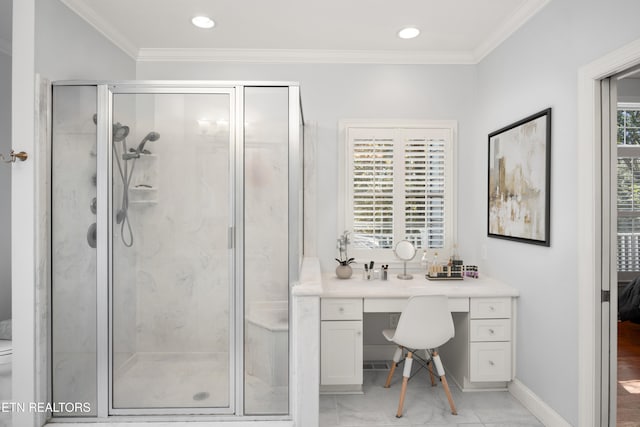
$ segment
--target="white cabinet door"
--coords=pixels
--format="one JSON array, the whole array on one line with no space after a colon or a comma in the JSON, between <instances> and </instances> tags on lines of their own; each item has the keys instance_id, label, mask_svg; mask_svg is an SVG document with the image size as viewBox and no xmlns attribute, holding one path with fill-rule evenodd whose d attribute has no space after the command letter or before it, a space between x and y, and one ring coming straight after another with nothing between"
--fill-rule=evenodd
<instances>
[{"instance_id":1,"label":"white cabinet door","mask_svg":"<svg viewBox=\"0 0 640 427\"><path fill-rule=\"evenodd\" d=\"M321 321L321 385L349 385L362 384L363 366L363 350L362 321Z\"/></svg>"}]
</instances>

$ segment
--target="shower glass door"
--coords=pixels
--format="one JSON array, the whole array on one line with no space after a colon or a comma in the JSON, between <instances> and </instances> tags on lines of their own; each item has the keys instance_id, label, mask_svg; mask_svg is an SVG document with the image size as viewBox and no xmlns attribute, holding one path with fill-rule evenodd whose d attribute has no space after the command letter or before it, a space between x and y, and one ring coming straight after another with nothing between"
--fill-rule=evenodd
<instances>
[{"instance_id":1,"label":"shower glass door","mask_svg":"<svg viewBox=\"0 0 640 427\"><path fill-rule=\"evenodd\" d=\"M224 88L175 93L160 93L156 90L115 89L112 94L111 125L110 205L111 257L110 317L110 414L194 414L233 413L235 360L233 351L234 315L233 293L234 261L230 232L233 222L232 171L233 159L233 92Z\"/></svg>"}]
</instances>

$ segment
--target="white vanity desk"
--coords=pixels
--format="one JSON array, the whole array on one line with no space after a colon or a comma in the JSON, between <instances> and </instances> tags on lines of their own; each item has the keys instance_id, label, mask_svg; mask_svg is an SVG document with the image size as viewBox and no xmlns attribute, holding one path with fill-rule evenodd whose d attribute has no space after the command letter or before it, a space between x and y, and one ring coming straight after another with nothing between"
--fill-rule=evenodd
<instances>
[{"instance_id":1,"label":"white vanity desk","mask_svg":"<svg viewBox=\"0 0 640 427\"><path fill-rule=\"evenodd\" d=\"M318 425L319 401L318 390L344 392L361 390L362 379L362 326L363 312L401 312L408 298L414 295L437 294L448 296L455 326L455 338L440 349L447 376L463 390L504 388L514 376L514 363L516 307L515 299L519 294L516 289L484 276L478 279L466 278L462 281L429 281L415 273L413 280L398 280L395 272L389 272L389 281L374 280L365 282L356 271L352 279L338 280L333 274L322 276L317 258L304 258L299 284L292 288L292 305L293 407L297 426L314 427Z\"/></svg>"},{"instance_id":2,"label":"white vanity desk","mask_svg":"<svg viewBox=\"0 0 640 427\"><path fill-rule=\"evenodd\" d=\"M396 274L389 274L389 280L365 280L356 272L351 279L341 280L331 273L322 277L321 308L321 374L320 383L322 392L356 392L361 390L363 354L363 313L398 313L402 311L409 297L416 295L446 295L449 299L449 309L453 313L456 337L439 350L449 376L463 390L504 388L513 377L515 314L514 298L518 296L517 290L504 284L486 277L475 279L432 281L426 279L423 274L414 274L413 280L399 280ZM394 353L390 350L389 359Z\"/></svg>"}]
</instances>

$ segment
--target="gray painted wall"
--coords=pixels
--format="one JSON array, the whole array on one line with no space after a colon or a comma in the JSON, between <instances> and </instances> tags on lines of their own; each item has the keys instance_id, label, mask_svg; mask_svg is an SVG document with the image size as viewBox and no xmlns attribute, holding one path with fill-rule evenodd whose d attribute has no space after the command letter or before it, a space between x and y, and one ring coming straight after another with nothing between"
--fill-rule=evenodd
<instances>
[{"instance_id":1,"label":"gray painted wall","mask_svg":"<svg viewBox=\"0 0 640 427\"><path fill-rule=\"evenodd\" d=\"M636 19L640 14L640 2L620 0L604 2L597 0L554 0L478 65L478 100L475 110L478 116L473 143L468 146L461 165L468 172L468 179L461 182L461 246L472 250L479 259L485 246L488 257L481 263L485 272L518 288L521 293L518 303L516 377L573 425L578 425L578 320L577 243L577 169L576 162L579 145L577 139L577 80L579 68L640 37ZM486 215L463 215L474 207L486 210L487 158L487 134L547 107L552 107L551 226L551 248L486 238Z\"/></svg>"},{"instance_id":2,"label":"gray painted wall","mask_svg":"<svg viewBox=\"0 0 640 427\"><path fill-rule=\"evenodd\" d=\"M122 79L133 79L135 75L135 61L114 45L78 16L57 0L36 0L36 37L35 41L36 49L35 62L36 70L42 77L52 81L73 79L82 80L92 79L96 80L105 79L117 80Z\"/></svg>"},{"instance_id":3,"label":"gray painted wall","mask_svg":"<svg viewBox=\"0 0 640 427\"><path fill-rule=\"evenodd\" d=\"M0 168L0 320L11 318L11 202L11 167L1 163ZM6 156L11 150L11 56L0 52L0 152Z\"/></svg>"},{"instance_id":4,"label":"gray painted wall","mask_svg":"<svg viewBox=\"0 0 640 427\"><path fill-rule=\"evenodd\" d=\"M144 62L138 64L137 79L234 80L275 80L300 82L304 114L307 121L317 122L317 211L318 225L317 229L318 255L324 271L335 270L335 241L339 233L337 228L338 154L338 120L343 119L363 118L372 119L458 119L459 131L459 146L464 146L471 137L471 123L474 116L473 102L475 89L475 67L456 65L373 65L329 64L241 64ZM461 178L466 175L461 171Z\"/></svg>"},{"instance_id":5,"label":"gray painted wall","mask_svg":"<svg viewBox=\"0 0 640 427\"><path fill-rule=\"evenodd\" d=\"M640 78L629 78L618 81L617 91L618 95L618 100L621 102L640 102Z\"/></svg>"}]
</instances>

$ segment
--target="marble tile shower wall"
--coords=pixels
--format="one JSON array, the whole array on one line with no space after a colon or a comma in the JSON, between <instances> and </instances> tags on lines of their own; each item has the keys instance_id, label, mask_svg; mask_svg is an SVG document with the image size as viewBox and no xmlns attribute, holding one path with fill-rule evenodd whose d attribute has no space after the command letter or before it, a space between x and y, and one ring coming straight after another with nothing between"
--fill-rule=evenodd
<instances>
[{"instance_id":1,"label":"marble tile shower wall","mask_svg":"<svg viewBox=\"0 0 640 427\"><path fill-rule=\"evenodd\" d=\"M284 141L283 143L255 140L247 142L245 156L245 231L246 235L245 268L245 285L248 304L278 301L286 302L288 298L288 181L288 156L287 135L274 141Z\"/></svg>"},{"instance_id":2,"label":"marble tile shower wall","mask_svg":"<svg viewBox=\"0 0 640 427\"><path fill-rule=\"evenodd\" d=\"M142 195L132 197L130 220L136 239L135 245L136 273L130 279L135 283L136 295L136 349L138 353L163 353L194 352L211 353L228 349L229 283L229 258L227 236L229 217L228 141L225 137L217 138L206 137L193 131L191 108L182 95L170 96L155 97L153 105L139 99L136 127L137 142L150 131L157 131L161 138L145 146L152 154L139 159L131 186L133 195L138 185Z\"/></svg>"},{"instance_id":3,"label":"marble tile shower wall","mask_svg":"<svg viewBox=\"0 0 640 427\"><path fill-rule=\"evenodd\" d=\"M96 140L97 130L93 120L96 99L95 88L79 87L56 87L54 91L52 161L52 189L51 198L52 220L52 336L53 388L54 398L58 401L76 401L81 398L93 402L96 385L96 318L97 307L96 276L96 250L88 245L88 231L91 225L96 222L96 217L91 208L92 200L96 195ZM134 335L121 336L122 347L133 351ZM120 274L132 271L133 264L133 259L121 266ZM124 310L127 316L133 316L132 310Z\"/></svg>"}]
</instances>

